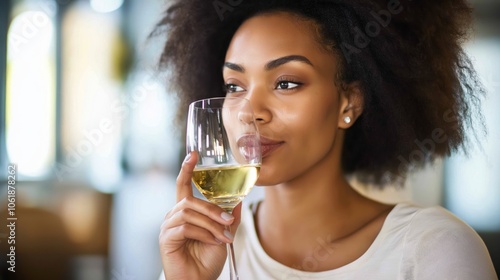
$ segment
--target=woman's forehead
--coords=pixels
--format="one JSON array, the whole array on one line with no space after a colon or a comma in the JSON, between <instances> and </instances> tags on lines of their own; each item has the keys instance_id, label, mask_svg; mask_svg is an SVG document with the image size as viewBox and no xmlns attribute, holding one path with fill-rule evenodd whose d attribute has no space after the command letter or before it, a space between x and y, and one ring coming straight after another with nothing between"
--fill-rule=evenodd
<instances>
[{"instance_id":1,"label":"woman's forehead","mask_svg":"<svg viewBox=\"0 0 500 280\"><path fill-rule=\"evenodd\" d=\"M325 59L325 56L331 56L331 54L324 51L325 49L318 40L317 27L312 21L307 21L295 15L285 12L274 12L254 16L243 23L236 32L232 39L226 54L226 61L237 63L254 63L261 59L265 61L289 55L302 55L307 57L312 61L320 61Z\"/></svg>"}]
</instances>

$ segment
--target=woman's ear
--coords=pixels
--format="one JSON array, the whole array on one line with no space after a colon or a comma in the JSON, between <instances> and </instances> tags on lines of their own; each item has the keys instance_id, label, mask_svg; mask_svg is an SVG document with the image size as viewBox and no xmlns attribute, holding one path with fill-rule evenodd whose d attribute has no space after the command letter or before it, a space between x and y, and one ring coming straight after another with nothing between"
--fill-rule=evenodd
<instances>
[{"instance_id":1,"label":"woman's ear","mask_svg":"<svg viewBox=\"0 0 500 280\"><path fill-rule=\"evenodd\" d=\"M341 128L346 129L352 126L359 116L362 114L364 106L364 98L362 89L360 83L356 81L349 84L343 86L340 95L340 102L338 122L338 127Z\"/></svg>"}]
</instances>

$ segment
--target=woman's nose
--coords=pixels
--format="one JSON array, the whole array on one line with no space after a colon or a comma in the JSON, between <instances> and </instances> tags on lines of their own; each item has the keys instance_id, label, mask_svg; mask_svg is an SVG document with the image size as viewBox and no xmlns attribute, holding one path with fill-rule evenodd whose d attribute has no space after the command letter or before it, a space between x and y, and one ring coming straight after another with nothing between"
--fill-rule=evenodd
<instances>
[{"instance_id":1,"label":"woman's nose","mask_svg":"<svg viewBox=\"0 0 500 280\"><path fill-rule=\"evenodd\" d=\"M253 112L253 120L258 123L266 123L270 121L272 117L272 115L268 107L269 102L270 101L266 99L269 98L270 93L263 91L265 90L253 89L246 97L250 102Z\"/></svg>"},{"instance_id":2,"label":"woman's nose","mask_svg":"<svg viewBox=\"0 0 500 280\"><path fill-rule=\"evenodd\" d=\"M242 122L246 124L250 124L250 123L254 122L254 114L253 116L252 112L245 111L242 111L238 112L238 119Z\"/></svg>"}]
</instances>

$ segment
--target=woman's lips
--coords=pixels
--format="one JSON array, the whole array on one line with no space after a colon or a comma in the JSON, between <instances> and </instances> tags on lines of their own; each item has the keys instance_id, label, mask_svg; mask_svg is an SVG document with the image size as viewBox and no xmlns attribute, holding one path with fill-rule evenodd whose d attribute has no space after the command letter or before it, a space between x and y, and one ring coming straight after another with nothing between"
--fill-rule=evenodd
<instances>
[{"instance_id":1,"label":"woman's lips","mask_svg":"<svg viewBox=\"0 0 500 280\"><path fill-rule=\"evenodd\" d=\"M237 145L239 149L240 154L245 157L247 163L257 162L261 163L261 151L260 138L258 134L247 134L241 136L237 141Z\"/></svg>"},{"instance_id":2,"label":"woman's lips","mask_svg":"<svg viewBox=\"0 0 500 280\"><path fill-rule=\"evenodd\" d=\"M278 141L267 138L261 135L260 138L260 142L258 137L254 134L250 134L248 135L243 135L238 139L237 144L240 149L242 153L247 159L255 157L254 151L256 146L260 145L262 158L266 157L283 144L284 144L284 141Z\"/></svg>"},{"instance_id":3,"label":"woman's lips","mask_svg":"<svg viewBox=\"0 0 500 280\"><path fill-rule=\"evenodd\" d=\"M282 141L278 141L274 140L261 136L260 138L262 153L262 158L266 157L267 156L273 152L275 150L285 143Z\"/></svg>"},{"instance_id":4,"label":"woman's lips","mask_svg":"<svg viewBox=\"0 0 500 280\"><path fill-rule=\"evenodd\" d=\"M257 147L260 143L259 137L258 134L245 134L247 135L243 135L238 138L237 143L238 147Z\"/></svg>"}]
</instances>

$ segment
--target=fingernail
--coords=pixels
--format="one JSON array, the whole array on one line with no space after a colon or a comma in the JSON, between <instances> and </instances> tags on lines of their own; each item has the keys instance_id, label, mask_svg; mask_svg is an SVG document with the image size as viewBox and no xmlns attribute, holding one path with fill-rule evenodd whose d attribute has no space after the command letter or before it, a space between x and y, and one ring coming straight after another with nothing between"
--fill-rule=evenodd
<instances>
[{"instance_id":1,"label":"fingernail","mask_svg":"<svg viewBox=\"0 0 500 280\"><path fill-rule=\"evenodd\" d=\"M191 157L191 153L188 153L185 158L184 161L185 162L189 161L189 160Z\"/></svg>"},{"instance_id":2,"label":"fingernail","mask_svg":"<svg viewBox=\"0 0 500 280\"><path fill-rule=\"evenodd\" d=\"M225 230L224 233L225 236L232 241L234 238L232 234L227 230Z\"/></svg>"},{"instance_id":3,"label":"fingernail","mask_svg":"<svg viewBox=\"0 0 500 280\"><path fill-rule=\"evenodd\" d=\"M215 237L215 241L219 244L222 244L222 241L221 241L216 238Z\"/></svg>"},{"instance_id":4,"label":"fingernail","mask_svg":"<svg viewBox=\"0 0 500 280\"><path fill-rule=\"evenodd\" d=\"M225 221L229 221L235 218L230 214L226 212L222 212L221 215L221 216Z\"/></svg>"}]
</instances>

